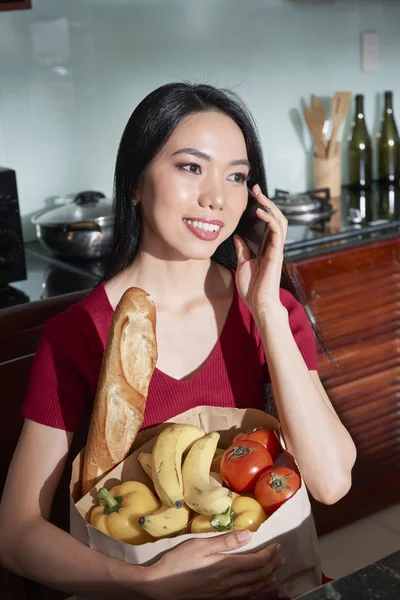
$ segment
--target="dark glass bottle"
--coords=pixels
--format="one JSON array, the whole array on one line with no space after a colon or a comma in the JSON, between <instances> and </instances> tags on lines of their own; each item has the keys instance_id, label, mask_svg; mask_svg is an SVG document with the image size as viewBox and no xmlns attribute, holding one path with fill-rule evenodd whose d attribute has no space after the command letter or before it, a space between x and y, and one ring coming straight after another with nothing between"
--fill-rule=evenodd
<instances>
[{"instance_id":1,"label":"dark glass bottle","mask_svg":"<svg viewBox=\"0 0 400 600\"><path fill-rule=\"evenodd\" d=\"M370 188L372 181L372 158L371 141L365 121L364 108L364 99L363 95L356 95L355 100L355 115L352 133L348 146L349 172L349 185L353 187L362 188Z\"/></svg>"},{"instance_id":2,"label":"dark glass bottle","mask_svg":"<svg viewBox=\"0 0 400 600\"><path fill-rule=\"evenodd\" d=\"M385 94L385 106L381 130L379 134L378 145L378 175L380 183L395 185L399 185L400 175L400 140L393 112L393 93L388 91Z\"/></svg>"},{"instance_id":3,"label":"dark glass bottle","mask_svg":"<svg viewBox=\"0 0 400 600\"><path fill-rule=\"evenodd\" d=\"M386 220L394 220L400 218L400 190L396 185L392 185L379 186L379 202L378 206L379 212L379 218Z\"/></svg>"}]
</instances>

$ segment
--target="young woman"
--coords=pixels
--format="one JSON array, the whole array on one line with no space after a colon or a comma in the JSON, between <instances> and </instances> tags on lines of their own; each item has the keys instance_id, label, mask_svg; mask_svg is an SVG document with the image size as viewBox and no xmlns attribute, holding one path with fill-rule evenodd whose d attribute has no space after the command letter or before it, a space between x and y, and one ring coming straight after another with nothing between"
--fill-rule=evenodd
<instances>
[{"instance_id":1,"label":"young woman","mask_svg":"<svg viewBox=\"0 0 400 600\"><path fill-rule=\"evenodd\" d=\"M238 97L209 86L181 84L164 85L145 98L133 113L122 136L115 171L115 233L108 277L84 299L46 324L35 359L24 409L25 423L8 476L1 509L1 558L6 567L24 576L71 593L101 598L237 598L271 594L271 582L281 560L275 544L253 554L222 555L224 550L242 547L248 540L249 533L230 533L212 540L193 540L180 546L149 567L131 566L93 551L48 521L53 498L76 430L85 414L90 416L103 352L114 310L126 288L137 286L152 294L157 310L158 363L149 390L143 427L151 426L199 404L265 408L264 379L269 381L288 449L295 455L310 493L321 503L334 503L349 491L356 448L339 419L319 381L314 333L282 259L288 221L264 194L266 183L261 151L253 122ZM268 212L259 211L259 217L270 226L269 243L263 255L253 258L243 241L234 235L248 201L248 186Z\"/></svg>"}]
</instances>

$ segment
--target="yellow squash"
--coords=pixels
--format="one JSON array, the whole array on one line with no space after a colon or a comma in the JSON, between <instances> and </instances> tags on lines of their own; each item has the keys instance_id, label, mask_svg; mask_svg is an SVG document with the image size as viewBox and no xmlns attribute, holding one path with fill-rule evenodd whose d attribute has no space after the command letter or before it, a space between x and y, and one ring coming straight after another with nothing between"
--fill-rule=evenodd
<instances>
[{"instance_id":1,"label":"yellow squash","mask_svg":"<svg viewBox=\"0 0 400 600\"><path fill-rule=\"evenodd\" d=\"M112 488L109 492L103 487L98 492L98 496L102 504L94 508L90 516L90 523L100 531L118 540L134 545L138 545L154 541L153 537L143 530L139 523L139 518L153 513L160 508L160 503L148 487L141 482L133 481L128 481Z\"/></svg>"},{"instance_id":2,"label":"yellow squash","mask_svg":"<svg viewBox=\"0 0 400 600\"><path fill-rule=\"evenodd\" d=\"M210 517L206 515L199 515L192 520L191 527L191 533L205 533L219 531L226 531L247 529L251 531L256 531L263 522L267 519L267 515L259 503L253 498L246 496L241 496L232 492L233 501L231 506L223 513Z\"/></svg>"}]
</instances>

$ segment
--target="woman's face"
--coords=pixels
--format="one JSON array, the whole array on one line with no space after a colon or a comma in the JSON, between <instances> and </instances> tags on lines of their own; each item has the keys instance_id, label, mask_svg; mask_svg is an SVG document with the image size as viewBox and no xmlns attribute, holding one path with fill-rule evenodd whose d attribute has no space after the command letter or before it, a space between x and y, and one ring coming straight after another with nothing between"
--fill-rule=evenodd
<instances>
[{"instance_id":1,"label":"woman's face","mask_svg":"<svg viewBox=\"0 0 400 600\"><path fill-rule=\"evenodd\" d=\"M164 259L179 260L211 258L218 246L233 233L247 204L247 181L250 167L243 135L237 124L225 114L210 111L191 114L180 122L160 152L151 162L145 172L137 190L137 200L140 204L143 224L142 250Z\"/></svg>"}]
</instances>

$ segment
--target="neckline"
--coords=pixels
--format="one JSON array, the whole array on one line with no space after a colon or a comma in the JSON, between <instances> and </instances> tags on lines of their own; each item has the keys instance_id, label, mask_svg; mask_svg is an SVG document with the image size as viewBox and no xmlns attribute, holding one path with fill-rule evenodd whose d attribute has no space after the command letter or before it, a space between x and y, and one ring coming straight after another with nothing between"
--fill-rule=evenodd
<instances>
[{"instance_id":1,"label":"neckline","mask_svg":"<svg viewBox=\"0 0 400 600\"><path fill-rule=\"evenodd\" d=\"M219 336L210 353L200 368L192 377L181 379L177 379L161 370L156 365L154 372L177 385L189 385L196 381L208 370L215 359L215 357L220 347L222 338L225 337L228 324L232 317L232 315L238 303L238 293L235 281L235 274L234 270L230 269L233 283L233 291L232 300ZM101 282L100 286L103 294L106 300L108 310L113 314L115 311L108 297L105 287L105 282Z\"/></svg>"}]
</instances>

